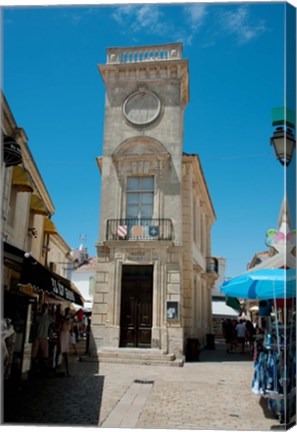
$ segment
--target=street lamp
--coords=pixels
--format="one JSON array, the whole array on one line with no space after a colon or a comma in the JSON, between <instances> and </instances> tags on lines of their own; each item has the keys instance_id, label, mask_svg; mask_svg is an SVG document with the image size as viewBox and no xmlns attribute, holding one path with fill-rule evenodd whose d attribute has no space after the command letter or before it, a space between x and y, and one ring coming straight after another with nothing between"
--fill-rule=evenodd
<instances>
[{"instance_id":1,"label":"street lamp","mask_svg":"<svg viewBox=\"0 0 297 432\"><path fill-rule=\"evenodd\" d=\"M296 142L294 138L293 132L290 128L285 129L282 127L278 127L274 132L270 142L274 149L276 157L282 165L288 166L292 159L295 147Z\"/></svg>"}]
</instances>

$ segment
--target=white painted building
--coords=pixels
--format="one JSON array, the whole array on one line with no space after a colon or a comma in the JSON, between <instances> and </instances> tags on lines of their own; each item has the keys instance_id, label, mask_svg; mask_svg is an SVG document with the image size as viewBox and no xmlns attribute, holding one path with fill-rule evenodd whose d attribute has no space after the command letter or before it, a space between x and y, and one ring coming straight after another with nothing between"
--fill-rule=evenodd
<instances>
[{"instance_id":1,"label":"white painted building","mask_svg":"<svg viewBox=\"0 0 297 432\"><path fill-rule=\"evenodd\" d=\"M71 276L71 280L79 290L82 295L84 299L84 310L91 310L93 305L93 298L95 286L96 264L96 257L90 257L81 265L72 271Z\"/></svg>"}]
</instances>

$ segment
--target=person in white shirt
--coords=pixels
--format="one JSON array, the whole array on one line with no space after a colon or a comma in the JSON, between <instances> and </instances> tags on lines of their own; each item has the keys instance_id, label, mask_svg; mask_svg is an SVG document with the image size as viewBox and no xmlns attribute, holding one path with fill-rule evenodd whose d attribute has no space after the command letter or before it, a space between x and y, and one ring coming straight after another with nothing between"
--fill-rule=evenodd
<instances>
[{"instance_id":1,"label":"person in white shirt","mask_svg":"<svg viewBox=\"0 0 297 432\"><path fill-rule=\"evenodd\" d=\"M245 321L244 321L241 319L237 325L236 328L236 333L238 342L241 347L241 353L244 353L245 348L246 332L246 328Z\"/></svg>"}]
</instances>

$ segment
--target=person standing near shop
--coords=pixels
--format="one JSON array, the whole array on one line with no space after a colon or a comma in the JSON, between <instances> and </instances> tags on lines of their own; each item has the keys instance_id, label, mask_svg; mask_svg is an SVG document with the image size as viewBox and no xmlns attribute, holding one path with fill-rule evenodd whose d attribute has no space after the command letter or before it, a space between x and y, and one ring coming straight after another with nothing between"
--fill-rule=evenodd
<instances>
[{"instance_id":1,"label":"person standing near shop","mask_svg":"<svg viewBox=\"0 0 297 432\"><path fill-rule=\"evenodd\" d=\"M41 315L38 316L36 322L36 329L35 338L32 350L33 368L37 368L36 367L37 360L39 356L41 357L42 367L42 371L45 372L48 365L49 350L48 339L48 334L49 328L53 321L52 317L48 313L48 304L44 303L42 306Z\"/></svg>"},{"instance_id":2,"label":"person standing near shop","mask_svg":"<svg viewBox=\"0 0 297 432\"><path fill-rule=\"evenodd\" d=\"M231 353L235 345L234 342L234 328L231 319L228 319L223 322L222 330L223 328L223 334L225 338L226 346L226 351L227 353Z\"/></svg>"},{"instance_id":3,"label":"person standing near shop","mask_svg":"<svg viewBox=\"0 0 297 432\"><path fill-rule=\"evenodd\" d=\"M236 328L236 332L238 343L241 347L241 353L244 353L245 349L246 333L246 325L244 320L243 322L242 318L237 325Z\"/></svg>"},{"instance_id":4,"label":"person standing near shop","mask_svg":"<svg viewBox=\"0 0 297 432\"><path fill-rule=\"evenodd\" d=\"M67 377L68 376L70 376L69 370L68 359L68 355L70 348L70 331L72 328L73 319L72 319L69 308L66 308L65 311L64 315L61 320L59 337L60 353L62 354L66 370Z\"/></svg>"},{"instance_id":5,"label":"person standing near shop","mask_svg":"<svg viewBox=\"0 0 297 432\"><path fill-rule=\"evenodd\" d=\"M82 337L83 337L83 325L84 313L81 307L76 313L76 315L78 322L78 326L79 336Z\"/></svg>"}]
</instances>

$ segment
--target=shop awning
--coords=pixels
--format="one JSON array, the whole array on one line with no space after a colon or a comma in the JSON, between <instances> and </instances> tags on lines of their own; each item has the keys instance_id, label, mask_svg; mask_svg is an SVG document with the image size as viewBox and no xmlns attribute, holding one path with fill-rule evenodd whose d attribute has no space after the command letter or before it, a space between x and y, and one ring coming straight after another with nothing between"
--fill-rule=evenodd
<instances>
[{"instance_id":1,"label":"shop awning","mask_svg":"<svg viewBox=\"0 0 297 432\"><path fill-rule=\"evenodd\" d=\"M66 300L83 306L84 303L83 298L79 291L72 282L51 271L30 256L30 257L24 259L19 284L21 286L26 285L30 285L37 290L47 292L48 294L52 294Z\"/></svg>"},{"instance_id":2,"label":"shop awning","mask_svg":"<svg viewBox=\"0 0 297 432\"><path fill-rule=\"evenodd\" d=\"M32 257L31 256L27 258L23 257L26 252L6 242L3 242L4 264L6 264L6 260L17 263L19 267L21 274L19 281L19 285L25 287L31 287L35 288L39 291L43 291L55 296L69 301L82 306L84 305L84 301L83 297L77 288L72 282L53 272L48 269Z\"/></svg>"},{"instance_id":3,"label":"shop awning","mask_svg":"<svg viewBox=\"0 0 297 432\"><path fill-rule=\"evenodd\" d=\"M58 234L54 222L53 224L52 220L47 217L46 219L45 217L44 231L45 233L50 234Z\"/></svg>"},{"instance_id":4,"label":"shop awning","mask_svg":"<svg viewBox=\"0 0 297 432\"><path fill-rule=\"evenodd\" d=\"M46 208L46 207L42 201L37 195L33 194L31 196L30 207L30 209L33 213L43 215L49 216L49 212Z\"/></svg>"},{"instance_id":5,"label":"shop awning","mask_svg":"<svg viewBox=\"0 0 297 432\"><path fill-rule=\"evenodd\" d=\"M13 167L12 182L12 186L13 186L20 192L33 192L33 188L31 179L29 174L25 168L19 165Z\"/></svg>"},{"instance_id":6,"label":"shop awning","mask_svg":"<svg viewBox=\"0 0 297 432\"><path fill-rule=\"evenodd\" d=\"M212 315L215 317L227 318L227 317L231 318L235 318L238 317L239 313L239 311L237 311L230 307L226 305L225 301L212 301Z\"/></svg>"},{"instance_id":7,"label":"shop awning","mask_svg":"<svg viewBox=\"0 0 297 432\"><path fill-rule=\"evenodd\" d=\"M237 298L228 296L226 296L225 301L227 306L230 306L232 308L240 311L241 309L241 305Z\"/></svg>"}]
</instances>

